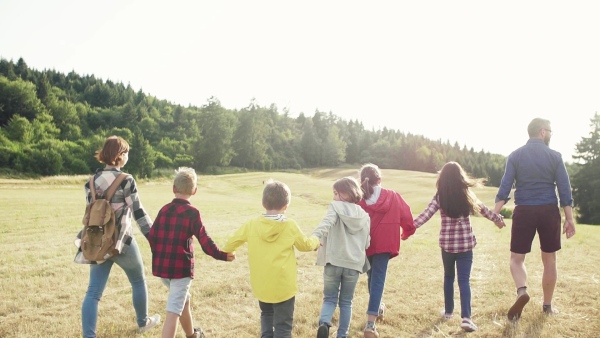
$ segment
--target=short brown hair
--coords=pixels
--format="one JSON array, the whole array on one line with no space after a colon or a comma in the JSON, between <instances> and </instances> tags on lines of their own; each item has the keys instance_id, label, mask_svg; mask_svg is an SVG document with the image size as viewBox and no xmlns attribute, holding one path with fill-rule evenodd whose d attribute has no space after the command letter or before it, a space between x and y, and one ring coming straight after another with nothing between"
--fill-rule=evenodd
<instances>
[{"instance_id":1,"label":"short brown hair","mask_svg":"<svg viewBox=\"0 0 600 338\"><path fill-rule=\"evenodd\" d=\"M123 160L122 155L129 152L129 144L122 138L114 135L107 138L106 139L102 148L102 149L96 151L95 157L100 163L104 163L108 165L116 166L120 165Z\"/></svg>"},{"instance_id":2,"label":"short brown hair","mask_svg":"<svg viewBox=\"0 0 600 338\"><path fill-rule=\"evenodd\" d=\"M291 203L291 192L288 186L284 183L276 181L270 179L266 183L263 192L262 205L268 210L280 210Z\"/></svg>"},{"instance_id":3,"label":"short brown hair","mask_svg":"<svg viewBox=\"0 0 600 338\"><path fill-rule=\"evenodd\" d=\"M348 176L338 180L334 183L333 187L337 192L348 196L350 200L346 201L352 203L357 203L362 199L363 195L361 188L356 178Z\"/></svg>"},{"instance_id":4,"label":"short brown hair","mask_svg":"<svg viewBox=\"0 0 600 338\"><path fill-rule=\"evenodd\" d=\"M550 126L550 121L545 119L539 118L535 118L529 123L528 127L528 131L529 137L536 137L538 136L541 129L549 128Z\"/></svg>"}]
</instances>

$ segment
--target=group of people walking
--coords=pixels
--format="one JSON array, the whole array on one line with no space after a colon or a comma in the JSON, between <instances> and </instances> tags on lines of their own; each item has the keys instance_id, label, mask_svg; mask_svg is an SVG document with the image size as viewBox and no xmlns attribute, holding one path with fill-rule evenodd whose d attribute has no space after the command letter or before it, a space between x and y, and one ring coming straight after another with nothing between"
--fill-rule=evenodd
<instances>
[{"instance_id":1,"label":"group of people walking","mask_svg":"<svg viewBox=\"0 0 600 338\"><path fill-rule=\"evenodd\" d=\"M147 292L141 255L132 232L131 214L152 247L152 274L160 278L169 291L162 337L175 337L178 320L187 337L204 337L202 329L193 327L189 290L194 276L194 254L193 237L197 238L204 252L218 260L233 261L237 247L247 243L251 286L260 308L261 337L291 337L297 284L295 251L317 251L316 265L323 266L323 300L316 333L318 338L329 337L334 311L339 306L336 337L348 337L352 313L352 302L360 273L367 273L369 298L363 332L365 338L379 337L375 321L385 315L386 307L382 301L389 260L399 255L401 241L409 238L439 210L441 217L439 243L444 271L443 289L445 305L439 316L446 321L454 315L454 281L457 276L461 306L461 328L468 332L479 329L471 319L470 275L473 259L473 250L477 242L470 221L470 214L479 213L501 228L506 226L500 212L514 186L515 207L512 220L510 268L518 296L507 313L508 320L518 320L529 299L524 258L529 253L536 233L539 237L544 268L542 283L544 296L543 313L557 314L552 302L557 276L556 253L561 247L561 217L559 205L564 209L565 220L562 232L569 238L575 234L570 183L561 155L548 147L552 133L549 120L535 118L528 126L529 139L526 145L516 150L508 156L505 172L492 211L479 200L470 188L482 185L484 180L470 177L457 162L448 162L440 170L436 185L437 189L426 209L414 218L408 204L398 192L383 187L381 171L374 163L361 166L358 177L343 177L333 183L333 198L323 219L310 236L305 235L294 220L287 218L285 214L291 200L291 190L285 183L271 180L265 183L262 200L265 213L245 223L232 235L221 249L213 242L203 226L199 211L188 202L197 191L197 175L192 168L178 168L173 183L174 199L160 210L154 221L147 215L140 201L135 180L130 175L125 179L111 201L115 213L122 213L119 237L120 253L102 262L76 261L90 263L89 287L82 305L82 328L84 337L95 337L98 305L112 266L116 263L124 270L132 285L133 303L140 332L145 332L160 323L161 316L148 316ZM105 191L120 173L128 158L129 146L121 137L111 136L95 156L105 167L95 172L95 191ZM89 183L85 184L87 200L91 200Z\"/></svg>"}]
</instances>

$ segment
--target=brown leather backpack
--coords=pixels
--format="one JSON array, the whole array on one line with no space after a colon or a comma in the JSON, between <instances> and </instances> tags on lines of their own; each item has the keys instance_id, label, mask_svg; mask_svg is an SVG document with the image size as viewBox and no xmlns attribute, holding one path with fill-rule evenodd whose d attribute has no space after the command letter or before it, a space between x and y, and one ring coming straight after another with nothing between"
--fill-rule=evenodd
<instances>
[{"instance_id":1,"label":"brown leather backpack","mask_svg":"<svg viewBox=\"0 0 600 338\"><path fill-rule=\"evenodd\" d=\"M115 248L120 229L120 219L116 220L114 211L111 206L110 202L116 191L122 182L128 175L122 172L114 181L103 196L97 196L94 181L94 175L90 176L89 185L91 192L91 202L86 206L86 210L82 222L84 226L81 237L81 250L86 260L93 261L104 261L119 253Z\"/></svg>"}]
</instances>

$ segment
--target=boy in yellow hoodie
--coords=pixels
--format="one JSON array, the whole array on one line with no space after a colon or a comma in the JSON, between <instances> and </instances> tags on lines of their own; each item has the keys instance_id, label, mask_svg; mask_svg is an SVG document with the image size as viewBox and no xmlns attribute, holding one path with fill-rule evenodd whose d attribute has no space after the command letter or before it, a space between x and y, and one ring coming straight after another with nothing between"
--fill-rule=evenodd
<instances>
[{"instance_id":1,"label":"boy in yellow hoodie","mask_svg":"<svg viewBox=\"0 0 600 338\"><path fill-rule=\"evenodd\" d=\"M319 239L314 236L308 237L301 231L296 222L285 217L285 213L290 203L291 195L289 187L281 182L270 180L266 183L263 193L262 203L266 211L264 215L255 218L242 225L229 239L222 251L231 253L244 243L248 242L248 257L250 273L250 280L253 294L258 299L261 312L261 337L280 338L287 338L292 337L293 319L295 296L298 290L296 261L294 248L300 251L308 252L317 249L320 244Z\"/></svg>"}]
</instances>

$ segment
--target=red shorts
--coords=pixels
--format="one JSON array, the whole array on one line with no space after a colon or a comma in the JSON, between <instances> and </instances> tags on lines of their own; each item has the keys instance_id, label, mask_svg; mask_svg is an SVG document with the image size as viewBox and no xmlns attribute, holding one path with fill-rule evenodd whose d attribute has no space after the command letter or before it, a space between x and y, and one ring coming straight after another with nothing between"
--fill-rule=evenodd
<instances>
[{"instance_id":1,"label":"red shorts","mask_svg":"<svg viewBox=\"0 0 600 338\"><path fill-rule=\"evenodd\" d=\"M512 220L511 239L510 249L512 253L525 254L530 252L533 240L537 231L539 238L541 251L549 253L555 252L561 249L561 216L560 211L557 205L519 205L515 207Z\"/></svg>"}]
</instances>

